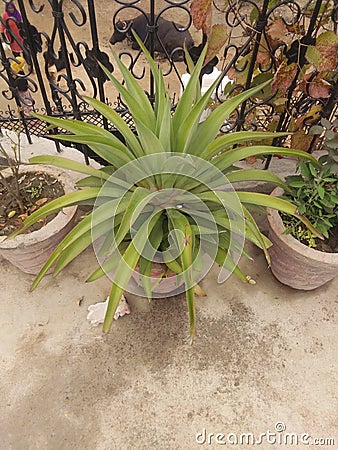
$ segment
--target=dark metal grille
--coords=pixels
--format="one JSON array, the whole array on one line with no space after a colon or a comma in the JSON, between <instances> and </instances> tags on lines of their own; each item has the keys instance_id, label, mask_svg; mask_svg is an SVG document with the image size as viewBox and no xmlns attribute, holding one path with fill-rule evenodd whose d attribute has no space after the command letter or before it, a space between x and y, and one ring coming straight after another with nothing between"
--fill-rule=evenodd
<instances>
[{"instance_id":1,"label":"dark metal grille","mask_svg":"<svg viewBox=\"0 0 338 450\"><path fill-rule=\"evenodd\" d=\"M110 0L111 10L107 18L101 2L92 0L83 1L75 0L16 0L15 3L23 21L0 19L5 32L1 35L0 56L0 127L25 132L30 143L32 135L47 136L46 125L31 116L31 111L53 116L86 121L114 131L113 127L97 111L90 109L83 99L85 95L93 96L113 106L132 128L132 121L121 101L97 63L97 59L118 76L118 72L111 50L116 48L125 64L140 81L152 100L154 93L154 84L140 51L131 49L130 36L116 45L109 44L109 38L114 29L128 35L130 22L125 26L121 24L140 15L146 17L145 36L148 48L153 55L162 50L161 58L157 60L167 77L174 103L182 84L180 78L186 68L184 62L177 61L179 49L171 52L160 34L161 20L178 21L182 26L177 30L183 33L190 30L196 46L205 41L205 36L193 27L189 0L136 0L132 1ZM326 79L332 86L329 97L319 98L296 91L299 75L304 65L304 51L316 38L323 29L336 30L337 18L337 5L330 1L317 0L301 3L291 0L274 1L268 0L244 0L230 1L215 0L213 5L215 21L226 24L228 31L228 40L219 58L223 74L235 79L231 89L238 92L247 88L258 81L257 74L274 73L278 70L278 62L282 54L287 54L290 61L296 57L298 67L285 94L285 106L282 112L276 108L273 95L260 99L250 100L242 104L230 122L234 129L271 129L271 124L275 122L274 131L287 131L293 118L306 113L314 105L321 105L320 117L335 116L338 94L336 69ZM275 18L280 18L288 28L294 30L290 40L282 40L272 47L269 31ZM18 74L12 67L19 62L9 48L15 41L20 47L20 52L25 61L24 74ZM24 80L27 85L27 96L23 96L17 85ZM21 42L12 29L13 21L21 28ZM284 142L276 138L272 144L279 145ZM262 49L266 47L265 58L262 62ZM57 69L56 75L49 69L53 66ZM223 101L224 96L220 96L216 101ZM229 123L223 131L229 132Z\"/></svg>"}]
</instances>

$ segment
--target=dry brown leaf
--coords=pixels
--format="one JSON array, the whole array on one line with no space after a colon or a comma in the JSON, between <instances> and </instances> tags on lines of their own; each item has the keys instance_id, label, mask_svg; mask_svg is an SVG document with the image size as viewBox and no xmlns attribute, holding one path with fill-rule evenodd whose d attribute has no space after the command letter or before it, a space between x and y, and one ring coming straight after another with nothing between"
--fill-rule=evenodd
<instances>
[{"instance_id":1,"label":"dry brown leaf","mask_svg":"<svg viewBox=\"0 0 338 450\"><path fill-rule=\"evenodd\" d=\"M289 46L292 42L292 35L289 31L286 24L281 17L276 17L267 29L266 35L267 35L269 43L272 49L276 48L279 43L285 43Z\"/></svg>"},{"instance_id":2,"label":"dry brown leaf","mask_svg":"<svg viewBox=\"0 0 338 450\"><path fill-rule=\"evenodd\" d=\"M16 212L17 211L13 210L9 212L7 216L9 218L11 218L15 216Z\"/></svg>"},{"instance_id":3,"label":"dry brown leaf","mask_svg":"<svg viewBox=\"0 0 338 450\"><path fill-rule=\"evenodd\" d=\"M236 82L236 73L237 73L234 67L232 66L228 71L227 73L228 77L232 80L235 80Z\"/></svg>"},{"instance_id":4,"label":"dry brown leaf","mask_svg":"<svg viewBox=\"0 0 338 450\"><path fill-rule=\"evenodd\" d=\"M290 33L292 33L296 35L304 35L304 27L302 23L298 22L297 22L293 24L288 24L286 25L287 29Z\"/></svg>"},{"instance_id":5,"label":"dry brown leaf","mask_svg":"<svg viewBox=\"0 0 338 450\"><path fill-rule=\"evenodd\" d=\"M309 147L313 139L313 137L314 136L305 134L302 130L298 132L291 135L291 148L299 150L306 152L309 150Z\"/></svg>"},{"instance_id":6,"label":"dry brown leaf","mask_svg":"<svg viewBox=\"0 0 338 450\"><path fill-rule=\"evenodd\" d=\"M296 126L297 126L296 130L302 128L303 128L305 122L308 125L314 123L316 123L320 117L320 114L322 110L322 106L320 105L313 105L307 113L302 116L299 117L295 122Z\"/></svg>"},{"instance_id":7,"label":"dry brown leaf","mask_svg":"<svg viewBox=\"0 0 338 450\"><path fill-rule=\"evenodd\" d=\"M272 85L271 84L272 89L272 93L274 93L278 90L284 92L290 87L297 72L297 64L295 63L287 64L287 61L283 61L279 67L275 75L274 74L274 79Z\"/></svg>"},{"instance_id":8,"label":"dry brown leaf","mask_svg":"<svg viewBox=\"0 0 338 450\"><path fill-rule=\"evenodd\" d=\"M267 28L267 34L272 40L281 42L281 37L286 33L287 29L285 22L283 21L281 17L276 17L272 22Z\"/></svg>"},{"instance_id":9,"label":"dry brown leaf","mask_svg":"<svg viewBox=\"0 0 338 450\"><path fill-rule=\"evenodd\" d=\"M41 206L42 205L48 201L48 198L41 198L37 200L36 199L35 203L37 206Z\"/></svg>"},{"instance_id":10,"label":"dry brown leaf","mask_svg":"<svg viewBox=\"0 0 338 450\"><path fill-rule=\"evenodd\" d=\"M253 156L245 158L246 162L249 164L254 164L257 160L256 156Z\"/></svg>"},{"instance_id":11,"label":"dry brown leaf","mask_svg":"<svg viewBox=\"0 0 338 450\"><path fill-rule=\"evenodd\" d=\"M265 66L266 66L270 63L271 59L270 52L265 48L261 46L260 45L257 55L256 59L257 63L264 67Z\"/></svg>"},{"instance_id":12,"label":"dry brown leaf","mask_svg":"<svg viewBox=\"0 0 338 450\"><path fill-rule=\"evenodd\" d=\"M317 99L322 98L329 98L331 93L332 85L323 79L317 78L316 79L310 82L308 86L308 91L310 96Z\"/></svg>"},{"instance_id":13,"label":"dry brown leaf","mask_svg":"<svg viewBox=\"0 0 338 450\"><path fill-rule=\"evenodd\" d=\"M198 297L203 297L207 296L207 295L203 289L201 288L199 284L196 284L194 287L194 291L195 295L200 296Z\"/></svg>"},{"instance_id":14,"label":"dry brown leaf","mask_svg":"<svg viewBox=\"0 0 338 450\"><path fill-rule=\"evenodd\" d=\"M211 8L207 13L205 20L202 26L202 30L205 35L209 37L211 33L212 25L212 13Z\"/></svg>"},{"instance_id":15,"label":"dry brown leaf","mask_svg":"<svg viewBox=\"0 0 338 450\"><path fill-rule=\"evenodd\" d=\"M338 39L334 32L328 31L318 36L315 47L321 54L321 59L319 69L321 71L334 70L337 64Z\"/></svg>"},{"instance_id":16,"label":"dry brown leaf","mask_svg":"<svg viewBox=\"0 0 338 450\"><path fill-rule=\"evenodd\" d=\"M210 35L208 41L208 46L207 53L205 59L205 63L209 62L209 61L217 55L226 42L227 38L227 33L226 26L221 24L216 24L212 26Z\"/></svg>"},{"instance_id":17,"label":"dry brown leaf","mask_svg":"<svg viewBox=\"0 0 338 450\"><path fill-rule=\"evenodd\" d=\"M212 1L210 0L192 0L190 8L191 15L193 20L193 23L197 30L198 30L202 29L207 20L208 16L210 16L211 10Z\"/></svg>"}]
</instances>

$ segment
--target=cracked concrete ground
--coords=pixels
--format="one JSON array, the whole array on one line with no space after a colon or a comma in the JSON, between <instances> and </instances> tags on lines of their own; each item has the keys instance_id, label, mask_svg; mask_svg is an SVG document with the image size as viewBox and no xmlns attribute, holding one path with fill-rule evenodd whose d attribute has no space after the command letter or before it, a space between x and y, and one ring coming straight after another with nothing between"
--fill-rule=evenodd
<instances>
[{"instance_id":1,"label":"cracked concrete ground","mask_svg":"<svg viewBox=\"0 0 338 450\"><path fill-rule=\"evenodd\" d=\"M248 449L259 448L307 448L311 444L320 443L319 448L338 448L337 424L337 329L338 279L319 289L309 292L297 291L282 285L271 274L260 250L248 246L255 262L243 260L240 267L257 281L256 285L244 284L232 276L223 284L217 284L217 267L213 268L201 284L208 296L197 300L197 332L194 346L189 345L188 316L184 296L153 300L151 304L145 299L126 294L132 313L114 322L110 334L103 335L100 327L92 327L86 319L88 305L106 299L111 282L105 278L89 284L83 283L96 263L92 249L87 250L56 278L46 276L34 292L29 291L33 277L22 273L4 260L0 260L0 360L1 364L0 393L0 450L192 450L200 448L218 449L228 439L225 448ZM258 440L260 433L267 433L262 443ZM29 146L28 151L36 153L37 147ZM245 442L235 446L236 438ZM241 433L254 433L242 437Z\"/></svg>"}]
</instances>

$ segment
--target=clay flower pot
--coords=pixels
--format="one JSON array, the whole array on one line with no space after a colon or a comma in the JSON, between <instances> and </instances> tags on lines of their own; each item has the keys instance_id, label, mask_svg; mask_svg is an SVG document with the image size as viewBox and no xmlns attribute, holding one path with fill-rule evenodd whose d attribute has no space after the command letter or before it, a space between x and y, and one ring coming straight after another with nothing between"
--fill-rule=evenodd
<instances>
[{"instance_id":1,"label":"clay flower pot","mask_svg":"<svg viewBox=\"0 0 338 450\"><path fill-rule=\"evenodd\" d=\"M163 296L168 295L176 291L179 287L183 285L184 283L183 277L178 276L173 272L168 270L164 264L158 263L154 263L151 272L151 278L150 283L153 294L159 294L156 296ZM136 267L132 275L132 277L138 286L142 288L142 282L138 267ZM163 276L165 270L166 272L165 276Z\"/></svg>"},{"instance_id":2,"label":"clay flower pot","mask_svg":"<svg viewBox=\"0 0 338 450\"><path fill-rule=\"evenodd\" d=\"M283 234L285 228L278 211L268 208L269 239L270 239L273 245L269 248L269 253L271 260L271 271L278 280L284 284L296 289L305 290L311 290L321 286L334 278L338 275L338 253L329 253L316 250L301 243L290 234ZM279 196L283 194L283 189L277 186L270 195Z\"/></svg>"},{"instance_id":3,"label":"clay flower pot","mask_svg":"<svg viewBox=\"0 0 338 450\"><path fill-rule=\"evenodd\" d=\"M56 247L72 228L75 222L75 214L77 210L77 206L71 206L61 210L53 219L40 229L29 233L19 235L11 239L7 239L5 235L0 237L0 255L22 271L27 273L36 275ZM46 172L59 181L66 194L76 190L73 179L65 172L50 166L38 165L31 165L24 168L24 172L36 172L34 171Z\"/></svg>"}]
</instances>

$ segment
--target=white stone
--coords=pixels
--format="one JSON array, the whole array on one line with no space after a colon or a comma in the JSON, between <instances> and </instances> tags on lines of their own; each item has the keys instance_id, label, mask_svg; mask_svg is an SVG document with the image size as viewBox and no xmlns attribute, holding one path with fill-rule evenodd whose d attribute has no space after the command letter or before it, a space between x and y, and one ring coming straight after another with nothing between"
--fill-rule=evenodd
<instances>
[{"instance_id":1,"label":"white stone","mask_svg":"<svg viewBox=\"0 0 338 450\"><path fill-rule=\"evenodd\" d=\"M87 320L94 326L98 326L99 324L104 322L106 311L108 306L109 296L104 302L100 302L93 304L88 307L89 312L87 316ZM114 318L116 321L120 317L130 313L130 309L126 299L122 294L122 296L118 306L115 313Z\"/></svg>"}]
</instances>

